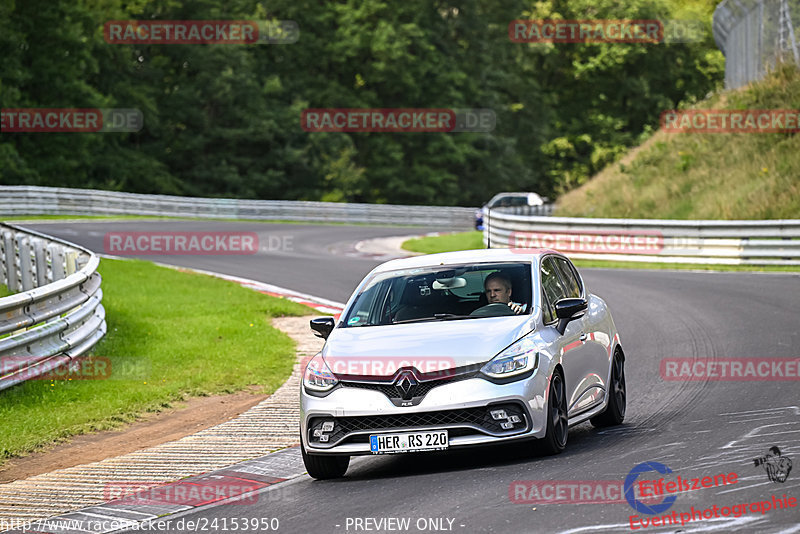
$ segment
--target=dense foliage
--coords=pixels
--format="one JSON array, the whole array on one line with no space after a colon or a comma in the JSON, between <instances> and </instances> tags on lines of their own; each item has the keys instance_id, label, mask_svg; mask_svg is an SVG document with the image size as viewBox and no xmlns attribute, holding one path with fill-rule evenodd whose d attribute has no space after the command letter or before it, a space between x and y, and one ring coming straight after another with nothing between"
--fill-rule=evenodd
<instances>
[{"instance_id":1,"label":"dense foliage","mask_svg":"<svg viewBox=\"0 0 800 534\"><path fill-rule=\"evenodd\" d=\"M577 186L657 127L660 112L705 95L720 83L724 62L709 33L714 0L402 0L274 1L158 0L0 0L0 105L4 108L51 107L139 108L146 124L139 133L0 133L0 183L49 185L206 196L462 205L479 205L499 190L533 190L549 196ZM300 112L309 107L493 108L498 122L493 133L308 133L300 127ZM687 44L522 44L510 42L508 22L520 18L608 19L691 18L702 20L707 30L703 42ZM108 45L102 32L105 21L130 19L293 20L300 26L299 40L293 44L251 45Z\"/></svg>"}]
</instances>

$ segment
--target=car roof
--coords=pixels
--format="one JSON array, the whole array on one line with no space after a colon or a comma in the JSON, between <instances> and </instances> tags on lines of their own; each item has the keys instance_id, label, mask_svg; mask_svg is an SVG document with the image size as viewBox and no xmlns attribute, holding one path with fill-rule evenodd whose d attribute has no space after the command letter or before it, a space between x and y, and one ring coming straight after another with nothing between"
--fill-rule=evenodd
<instances>
[{"instance_id":1,"label":"car roof","mask_svg":"<svg viewBox=\"0 0 800 534\"><path fill-rule=\"evenodd\" d=\"M498 193L491 198L490 201L505 197L528 197L529 195L533 195L541 199L541 195L537 193L529 191L530 192L502 192Z\"/></svg>"},{"instance_id":2,"label":"car roof","mask_svg":"<svg viewBox=\"0 0 800 534\"><path fill-rule=\"evenodd\" d=\"M537 260L546 254L559 254L556 250L542 248L538 249L525 249L524 253L504 248L502 249L480 249L441 253L417 256L400 259L391 260L376 267L373 272L382 272L400 269L424 267L443 265L473 263L518 262L530 263Z\"/></svg>"},{"instance_id":3,"label":"car roof","mask_svg":"<svg viewBox=\"0 0 800 534\"><path fill-rule=\"evenodd\" d=\"M497 198L505 196L514 196L512 197L521 196L526 196L532 193L537 195L538 197L538 194L533 192L500 192L493 196L492 198Z\"/></svg>"},{"instance_id":4,"label":"car roof","mask_svg":"<svg viewBox=\"0 0 800 534\"><path fill-rule=\"evenodd\" d=\"M484 204L484 208L488 207L500 202L505 199L516 198L525 198L528 205L541 205L545 203L545 199L537 193L533 192L501 192L493 196L489 201Z\"/></svg>"}]
</instances>

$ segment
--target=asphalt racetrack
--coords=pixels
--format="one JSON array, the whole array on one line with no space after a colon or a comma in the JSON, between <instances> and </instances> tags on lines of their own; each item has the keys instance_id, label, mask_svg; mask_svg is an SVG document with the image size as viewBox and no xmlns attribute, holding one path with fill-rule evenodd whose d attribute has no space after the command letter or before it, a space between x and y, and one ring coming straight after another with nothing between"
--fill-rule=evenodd
<instances>
[{"instance_id":1,"label":"asphalt racetrack","mask_svg":"<svg viewBox=\"0 0 800 534\"><path fill-rule=\"evenodd\" d=\"M599 431L586 422L571 428L566 452L552 458L531 454L531 443L459 451L355 458L343 480L317 482L305 475L266 489L256 504L212 506L169 519L201 520L222 532L247 519L277 519L280 533L402 532L733 532L800 532L800 503L788 506L789 498L800 499L800 384L795 381L669 381L662 378L659 367L663 358L680 357L701 361L729 358L798 358L800 351L800 275L788 274L711 273L581 269L588 290L607 300L617 325L626 355L628 406L624 425ZM23 225L103 252L103 233L110 231L257 231L263 249L257 254L240 256L149 256L145 259L245 277L342 302L378 260L353 256L353 242L374 237L421 233L437 230L358 226L204 222L130 222L40 223ZM672 474L642 473L640 479L673 481L736 473L735 483L680 493L671 508L655 515L638 512L619 493L619 486L633 468L644 462L658 462L671 468ZM754 464L774 446L795 465L783 482L769 480L766 468ZM644 527L643 521L677 512L678 525ZM617 501L569 503L588 487L603 489L589 499ZM291 246L269 248L270 236L291 236ZM729 509L730 517L702 516L704 508ZM691 514L693 509L700 512L680 525L681 514Z\"/></svg>"}]
</instances>

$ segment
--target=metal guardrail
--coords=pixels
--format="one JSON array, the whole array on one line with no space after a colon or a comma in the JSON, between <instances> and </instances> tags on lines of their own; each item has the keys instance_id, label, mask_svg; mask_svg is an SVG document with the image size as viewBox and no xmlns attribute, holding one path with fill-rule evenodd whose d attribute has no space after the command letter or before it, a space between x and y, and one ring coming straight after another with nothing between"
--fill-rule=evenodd
<instances>
[{"instance_id":1,"label":"metal guardrail","mask_svg":"<svg viewBox=\"0 0 800 534\"><path fill-rule=\"evenodd\" d=\"M526 206L502 207L490 209L493 212L499 209L504 213L517 215L536 216L550 216L555 209L555 203L547 203L542 205Z\"/></svg>"},{"instance_id":2,"label":"metal guardrail","mask_svg":"<svg viewBox=\"0 0 800 534\"><path fill-rule=\"evenodd\" d=\"M466 230L474 227L474 208L456 207L345 203L306 201L282 201L206 198L140 194L108 191L30 186L0 186L0 215L136 215L225 219L276 220L327 222L438 226L455 230Z\"/></svg>"},{"instance_id":3,"label":"metal guardrail","mask_svg":"<svg viewBox=\"0 0 800 534\"><path fill-rule=\"evenodd\" d=\"M69 363L93 347L106 333L105 311L102 305L101 277L96 271L100 259L88 250L68 242L8 224L0 224L0 282L8 288L12 295L0 298L0 391L28 379L38 377Z\"/></svg>"},{"instance_id":4,"label":"metal guardrail","mask_svg":"<svg viewBox=\"0 0 800 534\"><path fill-rule=\"evenodd\" d=\"M796 29L800 28L800 5L794 0L724 0L716 8L713 17L713 34L718 47L726 57L725 86L729 89L738 88L750 82L763 78L769 68L774 67L777 61L793 62L800 65L800 45Z\"/></svg>"},{"instance_id":5,"label":"metal guardrail","mask_svg":"<svg viewBox=\"0 0 800 534\"><path fill-rule=\"evenodd\" d=\"M763 265L800 265L800 220L768 220L760 221L605 219L527 216L513 213L509 208L492 209L489 218L488 231L484 229L484 245L489 237L492 248L510 247L520 249L544 247L559 250L574 258L666 263L738 264Z\"/></svg>"}]
</instances>

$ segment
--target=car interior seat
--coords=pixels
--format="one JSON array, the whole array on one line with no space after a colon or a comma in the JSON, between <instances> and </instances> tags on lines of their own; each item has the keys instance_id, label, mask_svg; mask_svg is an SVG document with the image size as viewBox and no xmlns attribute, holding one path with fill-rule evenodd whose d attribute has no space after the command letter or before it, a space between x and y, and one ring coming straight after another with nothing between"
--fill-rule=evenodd
<instances>
[{"instance_id":1,"label":"car interior seat","mask_svg":"<svg viewBox=\"0 0 800 534\"><path fill-rule=\"evenodd\" d=\"M400 306L394 316L394 321L400 321L421 318L431 316L433 313L432 305L436 299L434 296L435 291L432 289L433 277L419 277L408 280L401 299Z\"/></svg>"}]
</instances>

